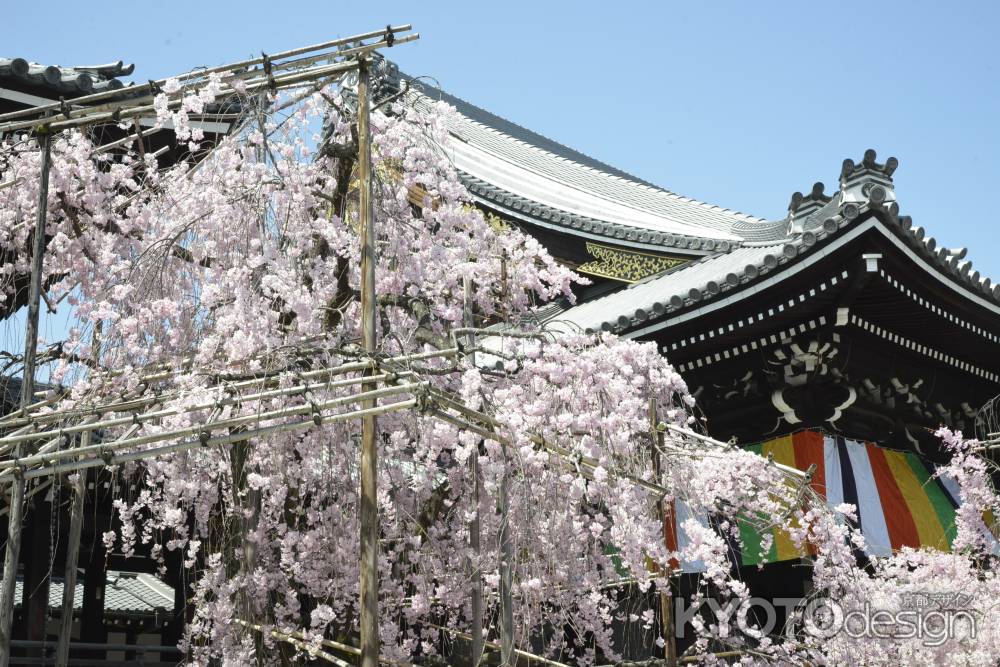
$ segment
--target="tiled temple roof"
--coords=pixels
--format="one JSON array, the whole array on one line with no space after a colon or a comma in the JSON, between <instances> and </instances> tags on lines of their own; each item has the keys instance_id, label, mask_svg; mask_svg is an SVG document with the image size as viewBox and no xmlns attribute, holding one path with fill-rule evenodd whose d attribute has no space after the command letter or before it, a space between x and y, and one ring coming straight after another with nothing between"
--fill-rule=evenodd
<instances>
[{"instance_id":1,"label":"tiled temple roof","mask_svg":"<svg viewBox=\"0 0 1000 667\"><path fill-rule=\"evenodd\" d=\"M770 221L682 197L560 144L438 89L408 78L387 62L383 71L387 81L407 79L415 105L441 100L455 107L458 112L449 128L455 141L445 147L471 193L480 203L531 223L571 235L606 238L613 243L703 256L698 261L680 266L572 308L556 318L586 329L620 329L727 293L817 248L857 221L873 217L955 287L976 299L1000 305L1000 287L976 271L965 258L966 250L942 248L907 216L899 216L892 176L900 163L894 156L879 164L875 150L868 149L860 162L844 160L837 190L827 193L822 183L815 183L807 194L793 193L785 218Z\"/></svg>"},{"instance_id":2,"label":"tiled temple roof","mask_svg":"<svg viewBox=\"0 0 1000 667\"><path fill-rule=\"evenodd\" d=\"M874 149L866 151L861 161L845 160L841 169L839 190L827 194L822 183L816 183L807 194L793 193L786 218L770 221L680 196L549 139L436 88L408 78L417 105L439 100L454 106L459 113L449 128L455 141L446 148L470 191L480 203L532 224L588 238L600 237L618 245L714 257L751 244L745 255L759 258L758 272L768 270L763 258L769 255L780 258L829 235L873 206L884 206L888 218L908 244L950 278L993 301L1000 302L1000 291L964 260L964 251L936 248L936 241L897 212L891 177L899 164L895 157L879 164ZM701 286L685 284L669 297L704 287L708 297L715 284L724 284L737 259L718 260L718 273ZM681 267L667 273L671 280L690 280L708 270L688 271ZM404 77L388 62L388 76ZM772 247L772 252L761 251L761 243Z\"/></svg>"},{"instance_id":3,"label":"tiled temple roof","mask_svg":"<svg viewBox=\"0 0 1000 667\"><path fill-rule=\"evenodd\" d=\"M794 194L787 218L768 225L776 238L755 242L748 241L728 252L718 252L651 277L617 291L570 308L550 319L579 329L617 331L642 324L699 303L724 298L732 291L748 287L766 275L781 270L782 266L814 252L863 221L874 217L881 226L969 297L985 299L988 303L1000 304L1000 287L974 269L965 258L965 249L942 248L907 216L899 216L891 176L898 162L891 157L884 166L875 162L875 151L869 150L860 166L845 160L840 190L830 195L823 194L823 184L816 184L809 196Z\"/></svg>"},{"instance_id":4,"label":"tiled temple roof","mask_svg":"<svg viewBox=\"0 0 1000 667\"><path fill-rule=\"evenodd\" d=\"M639 228L628 224L609 222L593 217L568 212L510 192L465 172L459 172L463 182L469 190L483 202L494 208L504 208L511 217L528 219L532 223L554 228L568 228L579 233L605 237L627 243L635 243L651 246L660 247L665 250L687 249L695 251L727 251L739 244L738 240L708 238L704 236Z\"/></svg>"},{"instance_id":5,"label":"tiled temple roof","mask_svg":"<svg viewBox=\"0 0 1000 667\"><path fill-rule=\"evenodd\" d=\"M475 197L483 204L544 227L560 228L573 235L603 237L623 245L668 248L699 254L734 248L755 232L768 233L771 225L765 220L673 193L548 139L436 88L409 79L414 103L425 106L438 99L455 107L458 112L448 126L454 141L444 147Z\"/></svg>"}]
</instances>

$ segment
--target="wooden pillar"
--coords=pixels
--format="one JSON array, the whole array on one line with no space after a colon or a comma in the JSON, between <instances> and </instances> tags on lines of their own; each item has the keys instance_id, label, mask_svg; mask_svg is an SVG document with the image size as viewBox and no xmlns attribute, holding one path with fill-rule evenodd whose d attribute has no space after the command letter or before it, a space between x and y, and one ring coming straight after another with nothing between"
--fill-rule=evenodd
<instances>
[{"instance_id":1,"label":"wooden pillar","mask_svg":"<svg viewBox=\"0 0 1000 667\"><path fill-rule=\"evenodd\" d=\"M46 493L42 492L37 494L29 501L31 508L28 527L26 531L27 543L24 562L24 583L22 593L22 611L24 626L24 638L29 641L43 641L46 637L46 627L48 614L50 550L51 536L51 503L45 499ZM41 657L44 653L42 648L27 649L28 657Z\"/></svg>"},{"instance_id":2,"label":"wooden pillar","mask_svg":"<svg viewBox=\"0 0 1000 667\"><path fill-rule=\"evenodd\" d=\"M84 554L85 570L81 623L81 642L106 644L108 635L105 623L104 612L106 577L106 551L102 536L110 527L110 502L103 502L100 492L100 473L94 475L93 481L95 489L93 495L94 506L92 510L95 519L90 547ZM92 659L106 659L106 651L96 650L87 650L80 656Z\"/></svg>"},{"instance_id":3,"label":"wooden pillar","mask_svg":"<svg viewBox=\"0 0 1000 667\"><path fill-rule=\"evenodd\" d=\"M51 159L51 139L48 128L44 127L37 130L41 158L39 192L32 252L32 267L28 301L22 391L20 406L22 410L33 402L34 396L39 313L45 239L49 175ZM20 553L25 487L25 483L21 475L17 474L11 484L8 533L2 580L0 584L0 667L6 667L10 660L10 646L16 576ZM23 455L22 443L18 443L14 453L15 458Z\"/></svg>"},{"instance_id":4,"label":"wooden pillar","mask_svg":"<svg viewBox=\"0 0 1000 667\"><path fill-rule=\"evenodd\" d=\"M137 644L138 638L137 629L135 628L133 620L128 620L128 627L125 634L126 634L125 644L128 645L133 646ZM124 659L128 662L134 661L138 658L138 653L135 649L131 650L125 651Z\"/></svg>"},{"instance_id":5,"label":"wooden pillar","mask_svg":"<svg viewBox=\"0 0 1000 667\"><path fill-rule=\"evenodd\" d=\"M362 659L361 667L377 667L380 647L378 621L378 544L379 524L377 502L377 425L375 415L362 417L360 468L361 503L360 510L360 624ZM369 123L369 64L362 56L359 60L357 96L358 100L358 133L359 155L358 166L359 190L359 220L361 243L361 317L363 348L372 355L376 349L375 308L375 239L371 195L371 141ZM376 402L373 398L362 402L362 409L375 408ZM376 389L375 383L363 383L362 392Z\"/></svg>"},{"instance_id":6,"label":"wooden pillar","mask_svg":"<svg viewBox=\"0 0 1000 667\"><path fill-rule=\"evenodd\" d=\"M500 643L502 667L514 667L517 661L513 638L513 603L512 598L513 570L513 546L510 539L509 520L510 463L505 451L504 469L499 491L500 524L499 528L500 572L499 592L500 598ZM501 250L500 307L504 320L506 320L506 304L508 296L508 274L506 250Z\"/></svg>"}]
</instances>

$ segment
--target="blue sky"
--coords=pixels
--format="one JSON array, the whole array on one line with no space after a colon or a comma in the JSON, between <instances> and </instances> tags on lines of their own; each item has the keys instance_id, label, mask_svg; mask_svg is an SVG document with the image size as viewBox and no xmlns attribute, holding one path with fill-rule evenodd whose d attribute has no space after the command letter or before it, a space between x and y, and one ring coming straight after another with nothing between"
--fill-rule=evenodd
<instances>
[{"instance_id":1,"label":"blue sky","mask_svg":"<svg viewBox=\"0 0 1000 667\"><path fill-rule=\"evenodd\" d=\"M67 66L123 59L137 63L135 79L157 78L195 66L220 64L264 51L272 52L374 29L387 23L412 22L423 38L390 53L408 73L436 77L449 92L678 193L764 217L781 217L794 190L808 191L815 180L835 185L843 158L859 159L867 147L901 159L895 180L902 210L947 246L967 245L979 271L1000 279L1000 239L992 200L1000 178L1000 47L994 33L1000 25L1000 2L859 2L463 2L224 2L13 2L4 10L5 28L0 54Z\"/></svg>"}]
</instances>

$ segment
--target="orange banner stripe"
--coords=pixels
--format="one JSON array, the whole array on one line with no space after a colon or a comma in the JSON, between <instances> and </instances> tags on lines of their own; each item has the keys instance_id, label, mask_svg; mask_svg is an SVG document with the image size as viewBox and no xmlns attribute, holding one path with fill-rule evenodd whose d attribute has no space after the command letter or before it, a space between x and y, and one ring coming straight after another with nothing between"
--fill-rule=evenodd
<instances>
[{"instance_id":1,"label":"orange banner stripe","mask_svg":"<svg viewBox=\"0 0 1000 667\"><path fill-rule=\"evenodd\" d=\"M810 465L817 465L811 483L812 488L825 499L826 495L825 460L824 434L813 431L803 431L793 435L795 462L795 467L803 471L807 471Z\"/></svg>"}]
</instances>

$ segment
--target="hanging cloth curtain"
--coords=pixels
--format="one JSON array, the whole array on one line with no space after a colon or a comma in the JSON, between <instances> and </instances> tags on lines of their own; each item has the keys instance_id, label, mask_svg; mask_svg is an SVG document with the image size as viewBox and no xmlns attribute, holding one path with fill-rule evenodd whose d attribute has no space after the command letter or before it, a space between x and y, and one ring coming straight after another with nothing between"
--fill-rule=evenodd
<instances>
[{"instance_id":1,"label":"hanging cloth curtain","mask_svg":"<svg viewBox=\"0 0 1000 667\"><path fill-rule=\"evenodd\" d=\"M955 516L960 500L957 484L949 478L935 475L935 466L912 453L886 449L870 443L829 435L819 431L802 431L794 434L747 446L750 451L804 471L812 465L816 466L811 484L813 489L832 506L848 502L857 508L858 523L867 543L867 553L871 556L887 556L904 547L949 550L955 537ZM801 558L809 554L799 550L785 531L775 528L770 530L772 541L767 551L763 552L762 534L749 522L740 520L740 544L732 542L733 559L737 565L753 565ZM681 525L692 513L682 502L674 502L663 530L667 548L674 550L685 545L686 539ZM681 563L682 569L689 572L699 571L700 563ZM987 516L983 519L991 526L994 518ZM1000 545L993 539L994 551L1000 551ZM697 517L703 521L710 521L709 517Z\"/></svg>"}]
</instances>

